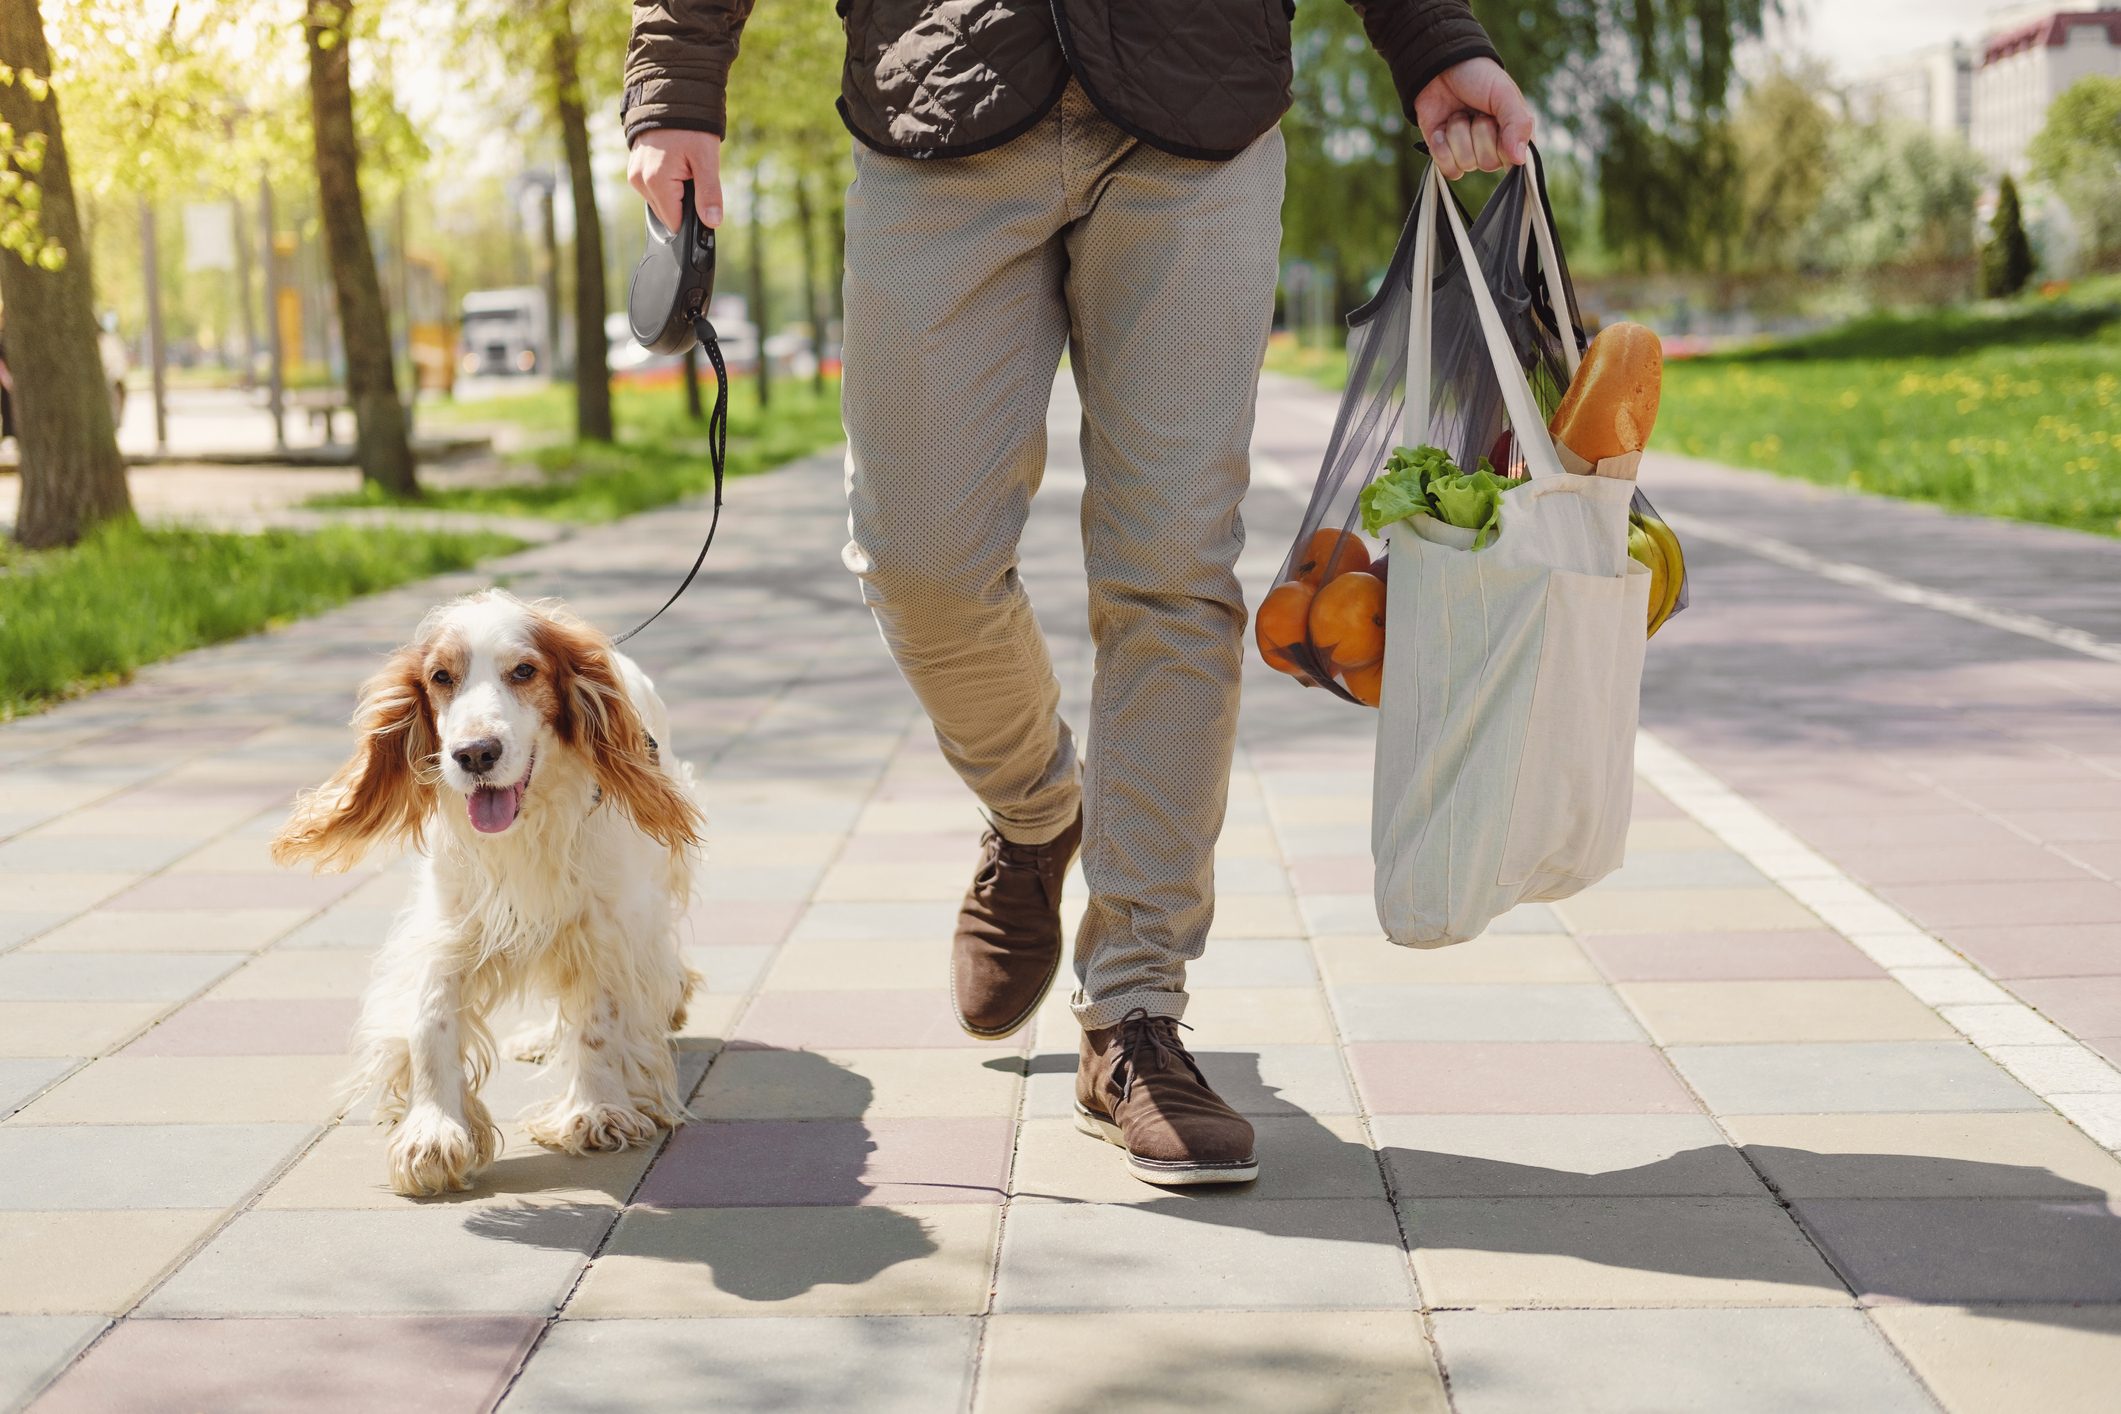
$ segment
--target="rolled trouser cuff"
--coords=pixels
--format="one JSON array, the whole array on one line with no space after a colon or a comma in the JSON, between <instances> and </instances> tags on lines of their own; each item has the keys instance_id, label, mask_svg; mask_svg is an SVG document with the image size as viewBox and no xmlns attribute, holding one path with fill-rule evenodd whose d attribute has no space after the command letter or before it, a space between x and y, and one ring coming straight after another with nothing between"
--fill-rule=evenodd
<instances>
[{"instance_id":1,"label":"rolled trouser cuff","mask_svg":"<svg viewBox=\"0 0 2121 1414\"><path fill-rule=\"evenodd\" d=\"M1024 846L1037 846L1049 843L1072 828L1081 815L1082 807L1081 794L1079 788L1073 799L1051 816L1027 825L998 819L992 811L983 809L982 813L990 826L1012 844Z\"/></svg>"},{"instance_id":2,"label":"rolled trouser cuff","mask_svg":"<svg viewBox=\"0 0 2121 1414\"><path fill-rule=\"evenodd\" d=\"M1153 1017L1183 1018L1189 999L1187 993L1168 991L1139 991L1092 1001L1079 990L1071 998L1071 1009L1085 1031L1103 1030L1115 1026L1135 1011L1142 1011Z\"/></svg>"}]
</instances>

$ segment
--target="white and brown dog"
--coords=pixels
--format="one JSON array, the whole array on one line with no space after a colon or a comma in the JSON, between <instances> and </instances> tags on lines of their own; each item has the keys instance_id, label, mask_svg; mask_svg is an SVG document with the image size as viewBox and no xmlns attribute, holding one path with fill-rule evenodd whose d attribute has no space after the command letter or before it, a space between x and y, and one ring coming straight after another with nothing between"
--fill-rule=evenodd
<instances>
[{"instance_id":1,"label":"white and brown dog","mask_svg":"<svg viewBox=\"0 0 2121 1414\"><path fill-rule=\"evenodd\" d=\"M275 860L343 870L375 847L404 840L418 851L413 901L392 929L365 997L357 1037L362 1085L381 1087L378 1121L391 1123L390 1184L407 1196L463 1190L499 1150L500 1134L478 1094L495 1054L488 1018L517 997L550 1006L554 1016L517 1049L560 1070L563 1090L525 1119L535 1141L568 1152L617 1149L646 1140L684 1115L670 1039L697 978L684 964L678 939L702 828L688 768L672 750L667 712L648 677L604 638L558 607L490 589L437 608L362 692L353 723L361 739L353 756L326 784L303 795L273 847Z\"/></svg>"}]
</instances>

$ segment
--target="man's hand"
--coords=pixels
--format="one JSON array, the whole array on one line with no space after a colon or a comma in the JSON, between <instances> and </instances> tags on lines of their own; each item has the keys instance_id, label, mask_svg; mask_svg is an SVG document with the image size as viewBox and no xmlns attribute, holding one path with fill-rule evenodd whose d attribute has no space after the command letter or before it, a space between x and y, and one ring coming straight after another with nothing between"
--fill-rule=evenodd
<instances>
[{"instance_id":1,"label":"man's hand","mask_svg":"<svg viewBox=\"0 0 2121 1414\"><path fill-rule=\"evenodd\" d=\"M1455 180L1474 170L1497 172L1507 164L1522 165L1527 159L1534 132L1534 117L1519 88L1498 63L1484 57L1456 64L1432 80L1416 98L1416 115L1437 167L1447 179Z\"/></svg>"},{"instance_id":2,"label":"man's hand","mask_svg":"<svg viewBox=\"0 0 2121 1414\"><path fill-rule=\"evenodd\" d=\"M629 156L628 177L630 184L646 201L660 222L674 231L680 223L684 181L695 182L695 202L701 222L709 228L718 227L723 215L723 200L719 177L720 138L711 133L676 129L653 129L634 139Z\"/></svg>"}]
</instances>

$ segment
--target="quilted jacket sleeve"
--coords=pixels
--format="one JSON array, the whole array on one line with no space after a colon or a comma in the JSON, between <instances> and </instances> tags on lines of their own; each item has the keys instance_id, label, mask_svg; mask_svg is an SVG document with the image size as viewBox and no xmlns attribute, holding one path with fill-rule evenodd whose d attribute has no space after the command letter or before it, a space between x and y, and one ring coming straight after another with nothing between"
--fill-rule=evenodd
<instances>
[{"instance_id":1,"label":"quilted jacket sleeve","mask_svg":"<svg viewBox=\"0 0 2121 1414\"><path fill-rule=\"evenodd\" d=\"M1466 0L1348 0L1361 19L1370 42L1388 63L1407 116L1413 118L1417 96L1436 76L1452 66L1473 58L1500 58Z\"/></svg>"},{"instance_id":2,"label":"quilted jacket sleeve","mask_svg":"<svg viewBox=\"0 0 2121 1414\"><path fill-rule=\"evenodd\" d=\"M726 136L725 92L730 69L737 54L741 30L754 0L632 0L632 30L624 74L622 119L629 142L644 131L660 128L688 129Z\"/></svg>"}]
</instances>

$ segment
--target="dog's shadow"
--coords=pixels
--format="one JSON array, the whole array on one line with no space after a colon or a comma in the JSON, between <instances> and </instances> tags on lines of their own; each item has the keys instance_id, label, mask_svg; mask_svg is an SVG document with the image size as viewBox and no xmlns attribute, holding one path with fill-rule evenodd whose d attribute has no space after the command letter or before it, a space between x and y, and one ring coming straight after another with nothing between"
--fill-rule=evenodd
<instances>
[{"instance_id":1,"label":"dog's shadow","mask_svg":"<svg viewBox=\"0 0 2121 1414\"><path fill-rule=\"evenodd\" d=\"M466 1217L466 1230L495 1240L579 1252L584 1223L603 1240L586 1295L608 1282L614 1306L683 1299L682 1288L702 1274L720 1291L743 1302L783 1302L824 1286L861 1286L900 1264L935 1255L941 1247L923 1220L875 1201L875 1188L862 1177L876 1146L863 1117L874 1098L874 1087L865 1077L810 1052L750 1046L718 1054L707 1075L726 1064L742 1065L753 1080L757 1125L741 1114L716 1113L716 1123L688 1125L665 1137L636 1182L612 1196L627 1204L623 1210L571 1201L476 1207ZM531 1197L533 1176L546 1177L545 1192L581 1185L562 1176L568 1165L611 1164L622 1156L575 1159L533 1151L499 1158L467 1198L505 1194ZM638 1271L641 1263L694 1269L690 1275ZM780 1118L790 1113L817 1116L797 1125Z\"/></svg>"}]
</instances>

